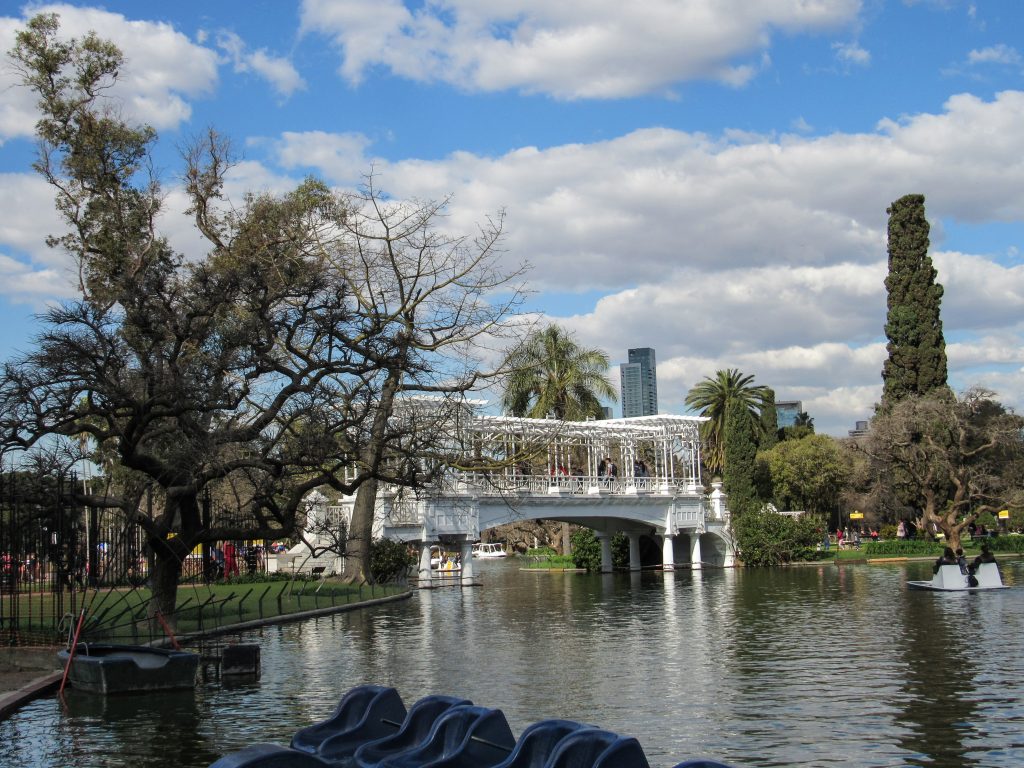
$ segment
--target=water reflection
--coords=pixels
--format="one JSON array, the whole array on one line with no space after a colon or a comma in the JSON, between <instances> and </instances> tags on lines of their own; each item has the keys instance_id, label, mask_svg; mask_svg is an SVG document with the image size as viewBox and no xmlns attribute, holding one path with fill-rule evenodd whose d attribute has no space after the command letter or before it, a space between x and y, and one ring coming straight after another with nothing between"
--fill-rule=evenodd
<instances>
[{"instance_id":1,"label":"water reflection","mask_svg":"<svg viewBox=\"0 0 1024 768\"><path fill-rule=\"evenodd\" d=\"M1024 672L1024 589L974 595L940 595L906 591L907 578L925 578L929 565L835 567L830 565L772 571L713 570L599 575L521 573L513 562L480 563L484 588L431 590L387 607L265 629L246 638L262 646L263 678L227 688L213 682L184 695L115 699L73 694L64 708L53 699L36 702L0 726L0 743L15 745L0 755L0 764L48 767L74 764L124 766L206 766L222 754L260 740L286 743L295 730L327 715L347 688L367 681L397 686L408 704L427 693L450 693L503 709L516 732L543 717L570 717L639 737L653 766L669 766L689 756L713 756L740 766L1019 765L1024 759L1024 704L1017 684ZM1020 563L1002 564L1007 583L1020 580Z\"/></svg>"},{"instance_id":2,"label":"water reflection","mask_svg":"<svg viewBox=\"0 0 1024 768\"><path fill-rule=\"evenodd\" d=\"M904 678L901 688L903 705L895 721L905 727L900 743L909 753L908 764L919 765L934 759L948 764L969 765L976 764L967 758L962 728L969 728L975 713L973 683L975 668L965 642L967 598L972 598L970 594L945 595L943 599L923 599L909 592L904 595L903 612L907 642L899 650L904 664Z\"/></svg>"}]
</instances>

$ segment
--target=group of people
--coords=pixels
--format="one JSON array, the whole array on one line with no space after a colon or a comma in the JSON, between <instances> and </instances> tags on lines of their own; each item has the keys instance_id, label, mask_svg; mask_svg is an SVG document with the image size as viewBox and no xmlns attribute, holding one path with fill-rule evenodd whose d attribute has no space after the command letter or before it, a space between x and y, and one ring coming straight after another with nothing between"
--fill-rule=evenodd
<instances>
[{"instance_id":1,"label":"group of people","mask_svg":"<svg viewBox=\"0 0 1024 768\"><path fill-rule=\"evenodd\" d=\"M962 573L972 578L981 564L997 562L988 544L982 544L980 553L969 565L962 548L958 548L954 551L951 547L945 547L943 553L936 561L933 566L933 574L937 574L940 568L945 565L958 565Z\"/></svg>"},{"instance_id":2,"label":"group of people","mask_svg":"<svg viewBox=\"0 0 1024 768\"><path fill-rule=\"evenodd\" d=\"M247 573L253 573L263 568L263 548L259 546L239 547L233 542L227 541L220 547L213 545L210 550L211 560L209 567L208 577L212 580L226 579L240 575L242 563L244 563Z\"/></svg>"},{"instance_id":3,"label":"group of people","mask_svg":"<svg viewBox=\"0 0 1024 768\"><path fill-rule=\"evenodd\" d=\"M835 535L836 544L841 549L845 546L850 547L859 548L862 541L869 538L873 541L877 541L879 537L879 531L875 528L866 528L860 529L847 527L845 528L837 528ZM824 550L828 552L831 542L831 536L826 528L824 536Z\"/></svg>"}]
</instances>

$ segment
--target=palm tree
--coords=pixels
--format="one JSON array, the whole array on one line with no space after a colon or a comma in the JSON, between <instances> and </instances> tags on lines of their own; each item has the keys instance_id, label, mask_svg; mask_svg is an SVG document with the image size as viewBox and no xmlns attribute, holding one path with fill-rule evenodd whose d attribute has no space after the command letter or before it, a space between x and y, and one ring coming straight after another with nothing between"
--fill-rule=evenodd
<instances>
[{"instance_id":1,"label":"palm tree","mask_svg":"<svg viewBox=\"0 0 1024 768\"><path fill-rule=\"evenodd\" d=\"M718 370L715 377L707 377L692 388L685 399L687 406L710 419L701 425L701 436L704 447L704 464L713 475L720 475L724 468L724 442L726 411L730 402L737 401L746 408L754 422L755 434L760 435L764 428L759 417L760 410L765 404L771 391L768 387L753 384L754 375L744 375L737 369Z\"/></svg>"},{"instance_id":2,"label":"palm tree","mask_svg":"<svg viewBox=\"0 0 1024 768\"><path fill-rule=\"evenodd\" d=\"M551 415L560 420L581 421L589 417L600 418L602 414L600 398L616 401L616 392L606 377L609 364L608 355L597 349L587 349L580 346L571 334L567 333L554 323L529 336L506 357L505 365L510 372L502 402L503 409L511 415L541 418Z\"/></svg>"},{"instance_id":3,"label":"palm tree","mask_svg":"<svg viewBox=\"0 0 1024 768\"><path fill-rule=\"evenodd\" d=\"M806 412L799 412L795 418L794 425L798 427L805 427L809 428L810 432L814 433L814 419Z\"/></svg>"}]
</instances>

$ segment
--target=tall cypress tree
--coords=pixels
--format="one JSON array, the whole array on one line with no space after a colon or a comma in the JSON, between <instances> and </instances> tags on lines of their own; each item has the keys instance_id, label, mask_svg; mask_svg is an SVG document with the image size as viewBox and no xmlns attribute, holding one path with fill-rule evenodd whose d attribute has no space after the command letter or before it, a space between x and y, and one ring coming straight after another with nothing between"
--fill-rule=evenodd
<instances>
[{"instance_id":1,"label":"tall cypress tree","mask_svg":"<svg viewBox=\"0 0 1024 768\"><path fill-rule=\"evenodd\" d=\"M883 411L908 396L928 394L947 386L947 364L940 312L943 288L936 280L937 273L928 255L929 227L925 214L923 194L909 194L892 203L888 209L888 274L886 281L888 314L885 327L888 355L883 368L883 391L881 407Z\"/></svg>"},{"instance_id":2,"label":"tall cypress tree","mask_svg":"<svg viewBox=\"0 0 1024 768\"><path fill-rule=\"evenodd\" d=\"M778 443L778 418L774 390L766 387L764 399L760 411L761 429L762 433L758 445L758 449L764 451L769 450Z\"/></svg>"},{"instance_id":3,"label":"tall cypress tree","mask_svg":"<svg viewBox=\"0 0 1024 768\"><path fill-rule=\"evenodd\" d=\"M729 510L736 515L758 510L761 506L754 480L757 448L755 434L756 430L755 421L756 417L738 400L731 400L726 408L724 446L725 459L723 475L723 482Z\"/></svg>"}]
</instances>

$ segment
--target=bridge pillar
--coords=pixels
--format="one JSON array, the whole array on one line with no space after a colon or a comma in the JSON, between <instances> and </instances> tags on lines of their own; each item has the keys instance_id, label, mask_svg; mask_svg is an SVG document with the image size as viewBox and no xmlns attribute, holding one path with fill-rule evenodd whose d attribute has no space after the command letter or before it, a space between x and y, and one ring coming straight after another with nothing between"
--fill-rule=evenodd
<instances>
[{"instance_id":1,"label":"bridge pillar","mask_svg":"<svg viewBox=\"0 0 1024 768\"><path fill-rule=\"evenodd\" d=\"M666 532L663 538L663 570L674 571L674 536Z\"/></svg>"},{"instance_id":2,"label":"bridge pillar","mask_svg":"<svg viewBox=\"0 0 1024 768\"><path fill-rule=\"evenodd\" d=\"M630 562L629 565L630 571L640 571L642 567L640 551L640 533L628 533Z\"/></svg>"},{"instance_id":3,"label":"bridge pillar","mask_svg":"<svg viewBox=\"0 0 1024 768\"><path fill-rule=\"evenodd\" d=\"M601 546L601 560L600 573L611 573L613 570L613 566L611 540L611 536L607 532L599 531L595 531L595 536L598 540Z\"/></svg>"},{"instance_id":4,"label":"bridge pillar","mask_svg":"<svg viewBox=\"0 0 1024 768\"><path fill-rule=\"evenodd\" d=\"M690 535L690 553L691 569L698 570L702 569L702 561L700 541L700 533L694 530Z\"/></svg>"},{"instance_id":5,"label":"bridge pillar","mask_svg":"<svg viewBox=\"0 0 1024 768\"><path fill-rule=\"evenodd\" d=\"M474 576L472 552L472 543L468 538L460 542L461 566L461 579L464 581L472 581Z\"/></svg>"},{"instance_id":6,"label":"bridge pillar","mask_svg":"<svg viewBox=\"0 0 1024 768\"><path fill-rule=\"evenodd\" d=\"M431 543L427 541L422 542L418 570L418 576L421 583L429 583L431 576Z\"/></svg>"}]
</instances>

